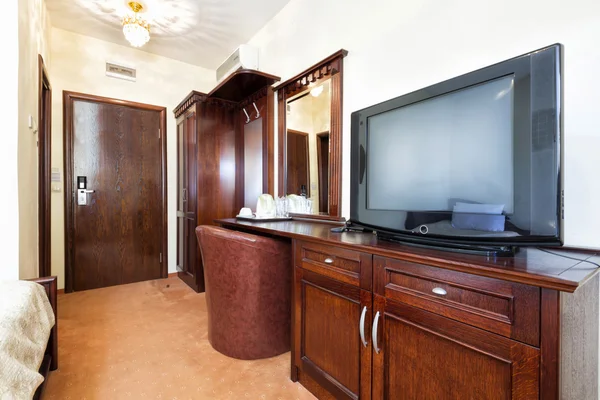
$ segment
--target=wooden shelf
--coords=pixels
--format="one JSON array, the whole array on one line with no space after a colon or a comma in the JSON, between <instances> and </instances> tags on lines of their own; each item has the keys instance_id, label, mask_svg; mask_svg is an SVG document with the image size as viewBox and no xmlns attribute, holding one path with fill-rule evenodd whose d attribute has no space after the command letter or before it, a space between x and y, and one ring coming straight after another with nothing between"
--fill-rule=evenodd
<instances>
[{"instance_id":1,"label":"wooden shelf","mask_svg":"<svg viewBox=\"0 0 600 400\"><path fill-rule=\"evenodd\" d=\"M256 92L266 86L270 86L281 79L279 77L255 70L245 69L241 69L233 73L225 80L213 89L208 95L209 98L215 98L238 103Z\"/></svg>"}]
</instances>

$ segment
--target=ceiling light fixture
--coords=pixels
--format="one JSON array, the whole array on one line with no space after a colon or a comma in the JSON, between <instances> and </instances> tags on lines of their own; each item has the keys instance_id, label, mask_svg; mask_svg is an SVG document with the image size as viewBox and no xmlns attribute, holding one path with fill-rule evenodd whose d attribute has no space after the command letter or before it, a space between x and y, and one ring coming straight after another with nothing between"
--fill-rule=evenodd
<instances>
[{"instance_id":1,"label":"ceiling light fixture","mask_svg":"<svg viewBox=\"0 0 600 400\"><path fill-rule=\"evenodd\" d=\"M149 41L150 37L150 27L148 22L139 14L143 8L140 3L132 1L128 3L128 5L132 12L125 15L122 22L123 24L123 32L125 37L133 47L141 47Z\"/></svg>"}]
</instances>

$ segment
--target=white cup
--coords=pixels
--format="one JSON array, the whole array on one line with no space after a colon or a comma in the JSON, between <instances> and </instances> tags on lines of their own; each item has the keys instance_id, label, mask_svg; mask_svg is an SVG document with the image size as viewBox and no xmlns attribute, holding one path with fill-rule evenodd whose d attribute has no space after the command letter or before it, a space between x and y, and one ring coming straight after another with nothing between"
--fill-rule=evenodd
<instances>
[{"instance_id":1,"label":"white cup","mask_svg":"<svg viewBox=\"0 0 600 400\"><path fill-rule=\"evenodd\" d=\"M239 213L240 216L252 216L252 212L250 208L246 207L245 207L241 209Z\"/></svg>"}]
</instances>

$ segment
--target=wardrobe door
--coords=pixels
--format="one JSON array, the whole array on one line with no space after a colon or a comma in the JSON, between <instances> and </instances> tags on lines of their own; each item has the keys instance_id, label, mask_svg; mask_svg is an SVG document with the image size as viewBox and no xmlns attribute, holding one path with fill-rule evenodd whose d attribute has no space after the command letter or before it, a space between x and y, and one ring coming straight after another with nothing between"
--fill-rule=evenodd
<instances>
[{"instance_id":1,"label":"wardrobe door","mask_svg":"<svg viewBox=\"0 0 600 400\"><path fill-rule=\"evenodd\" d=\"M203 291L203 276L198 276L197 272L199 269L198 264L199 250L195 232L195 228L197 224L197 149L196 112L189 112L179 121L177 130L178 150L178 209L177 213L178 237L178 251L177 256L178 276L189 286L196 291Z\"/></svg>"}]
</instances>

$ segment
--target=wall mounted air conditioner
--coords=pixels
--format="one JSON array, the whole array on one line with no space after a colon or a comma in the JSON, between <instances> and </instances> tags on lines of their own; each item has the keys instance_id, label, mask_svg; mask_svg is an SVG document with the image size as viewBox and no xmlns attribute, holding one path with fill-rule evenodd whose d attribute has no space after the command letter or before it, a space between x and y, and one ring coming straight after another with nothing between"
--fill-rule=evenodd
<instances>
[{"instance_id":1,"label":"wall mounted air conditioner","mask_svg":"<svg viewBox=\"0 0 600 400\"><path fill-rule=\"evenodd\" d=\"M243 44L238 47L217 69L216 72L217 83L219 83L229 76L230 74L239 69L249 69L258 70L258 49L249 45Z\"/></svg>"}]
</instances>

